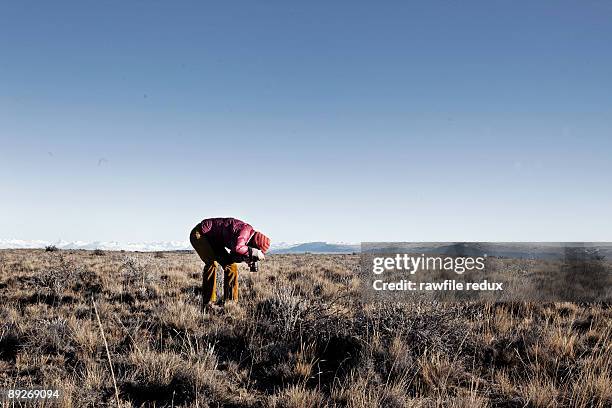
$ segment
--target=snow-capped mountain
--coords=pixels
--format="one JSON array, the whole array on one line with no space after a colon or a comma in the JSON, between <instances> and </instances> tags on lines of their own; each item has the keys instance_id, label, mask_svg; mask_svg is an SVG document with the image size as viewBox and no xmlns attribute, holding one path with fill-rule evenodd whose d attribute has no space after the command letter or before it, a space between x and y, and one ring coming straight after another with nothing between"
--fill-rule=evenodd
<instances>
[{"instance_id":1,"label":"snow-capped mountain","mask_svg":"<svg viewBox=\"0 0 612 408\"><path fill-rule=\"evenodd\" d=\"M188 241L170 241L148 242L124 243L113 241L106 242L96 241L91 242L83 241L66 241L62 240L56 241L32 240L23 240L9 239L7 240L0 240L0 249L23 249L44 248L51 245L55 246L60 249L81 249L90 250L99 249L112 251L116 250L137 251L164 251L185 250L192 249Z\"/></svg>"},{"instance_id":2,"label":"snow-capped mountain","mask_svg":"<svg viewBox=\"0 0 612 408\"><path fill-rule=\"evenodd\" d=\"M90 250L99 249L111 251L120 251L118 250L147 252L156 251L190 250L191 246L188 241L167 241L126 243L115 241L109 241L105 242L99 241L70 241L60 240L56 241L34 240L0 239L0 249L29 249L44 248L51 245L55 246L60 249L77 249ZM306 252L315 253L348 253L359 251L359 245L341 242L336 243L322 242L293 243L283 242L273 243L270 249L270 253L302 253Z\"/></svg>"},{"instance_id":3,"label":"snow-capped mountain","mask_svg":"<svg viewBox=\"0 0 612 408\"><path fill-rule=\"evenodd\" d=\"M331 254L335 253L338 254L358 252L360 251L360 244L341 243L319 242L308 242L306 243L301 243L281 248L272 249L271 252L280 254L297 253L320 253Z\"/></svg>"}]
</instances>

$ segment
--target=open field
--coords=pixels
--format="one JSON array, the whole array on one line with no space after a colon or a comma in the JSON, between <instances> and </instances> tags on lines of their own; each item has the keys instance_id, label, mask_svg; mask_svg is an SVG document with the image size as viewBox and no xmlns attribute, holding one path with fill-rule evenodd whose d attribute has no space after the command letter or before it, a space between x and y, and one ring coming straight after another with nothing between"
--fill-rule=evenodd
<instances>
[{"instance_id":1,"label":"open field","mask_svg":"<svg viewBox=\"0 0 612 408\"><path fill-rule=\"evenodd\" d=\"M609 305L510 303L432 304L359 306L358 255L273 255L263 263L259 273L251 274L241 265L241 301L202 315L199 296L202 264L194 253L134 253L78 251L0 250L0 388L40 385L64 390L63 406L117 405L108 359L110 355L121 406L276 407L545 407L612 407L612 312ZM108 346L108 355L95 312L97 311Z\"/></svg>"}]
</instances>

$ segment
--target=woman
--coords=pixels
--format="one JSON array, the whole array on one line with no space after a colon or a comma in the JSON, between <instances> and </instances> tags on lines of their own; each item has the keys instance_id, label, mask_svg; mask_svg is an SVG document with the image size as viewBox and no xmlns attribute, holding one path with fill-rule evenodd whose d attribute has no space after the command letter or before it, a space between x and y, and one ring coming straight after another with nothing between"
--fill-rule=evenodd
<instances>
[{"instance_id":1,"label":"woman","mask_svg":"<svg viewBox=\"0 0 612 408\"><path fill-rule=\"evenodd\" d=\"M270 239L263 234L254 230L251 225L235 218L212 218L204 220L193 228L190 235L190 242L204 263L202 294L203 306L214 303L217 299L216 286L216 275L217 265L221 264L224 270L224 300L238 300L238 263L245 262L251 264L263 260L270 246Z\"/></svg>"}]
</instances>

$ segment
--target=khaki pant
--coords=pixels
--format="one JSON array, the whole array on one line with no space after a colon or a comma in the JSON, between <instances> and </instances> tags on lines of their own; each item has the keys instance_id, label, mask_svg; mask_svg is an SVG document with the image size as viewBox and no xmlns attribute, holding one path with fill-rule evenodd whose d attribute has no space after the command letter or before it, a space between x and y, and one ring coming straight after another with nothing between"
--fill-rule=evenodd
<instances>
[{"instance_id":1,"label":"khaki pant","mask_svg":"<svg viewBox=\"0 0 612 408\"><path fill-rule=\"evenodd\" d=\"M203 278L202 286L203 306L208 303L213 303L217 301L216 275L218 264L222 265L224 272L224 300L238 300L238 264L232 262L229 255L223 246L219 246L212 243L201 232L199 224L191 231L190 238L191 244L204 263Z\"/></svg>"}]
</instances>

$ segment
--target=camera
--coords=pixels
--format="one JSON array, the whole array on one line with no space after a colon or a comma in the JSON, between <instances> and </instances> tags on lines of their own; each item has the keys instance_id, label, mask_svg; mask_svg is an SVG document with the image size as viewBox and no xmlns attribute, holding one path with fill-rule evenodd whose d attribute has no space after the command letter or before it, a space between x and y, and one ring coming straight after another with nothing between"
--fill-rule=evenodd
<instances>
[{"instance_id":1,"label":"camera","mask_svg":"<svg viewBox=\"0 0 612 408\"><path fill-rule=\"evenodd\" d=\"M250 271L251 272L258 272L259 267L257 258L253 256L253 248L249 247L248 250L248 263Z\"/></svg>"}]
</instances>

